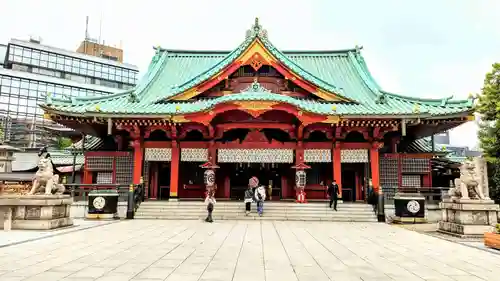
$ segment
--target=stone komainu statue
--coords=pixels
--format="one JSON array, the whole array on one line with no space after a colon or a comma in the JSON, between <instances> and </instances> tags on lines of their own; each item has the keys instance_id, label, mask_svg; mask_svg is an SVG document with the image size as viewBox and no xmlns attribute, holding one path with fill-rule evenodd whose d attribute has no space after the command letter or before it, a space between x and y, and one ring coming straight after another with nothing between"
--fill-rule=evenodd
<instances>
[{"instance_id":1,"label":"stone komainu statue","mask_svg":"<svg viewBox=\"0 0 500 281\"><path fill-rule=\"evenodd\" d=\"M449 190L449 192L452 197L464 199L485 199L485 197L482 189L483 187L480 183L479 175L477 175L475 162L468 160L462 164L460 168L460 177L456 179L454 183L455 187Z\"/></svg>"},{"instance_id":2,"label":"stone komainu statue","mask_svg":"<svg viewBox=\"0 0 500 281\"><path fill-rule=\"evenodd\" d=\"M39 155L38 170L35 174L33 181L32 187L29 194L35 194L39 193L44 192L45 195L58 194L63 194L65 190L65 186L59 183L59 175L54 174L54 167L46 148L45 148L40 151Z\"/></svg>"}]
</instances>

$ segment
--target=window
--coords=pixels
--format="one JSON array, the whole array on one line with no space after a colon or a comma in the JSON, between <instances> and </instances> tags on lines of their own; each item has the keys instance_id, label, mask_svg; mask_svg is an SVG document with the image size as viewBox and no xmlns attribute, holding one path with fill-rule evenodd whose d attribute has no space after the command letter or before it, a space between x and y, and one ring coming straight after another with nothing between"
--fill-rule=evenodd
<instances>
[{"instance_id":1,"label":"window","mask_svg":"<svg viewBox=\"0 0 500 281\"><path fill-rule=\"evenodd\" d=\"M12 47L13 51L13 54L18 56L22 56L22 52L23 52L21 47L15 46Z\"/></svg>"}]
</instances>

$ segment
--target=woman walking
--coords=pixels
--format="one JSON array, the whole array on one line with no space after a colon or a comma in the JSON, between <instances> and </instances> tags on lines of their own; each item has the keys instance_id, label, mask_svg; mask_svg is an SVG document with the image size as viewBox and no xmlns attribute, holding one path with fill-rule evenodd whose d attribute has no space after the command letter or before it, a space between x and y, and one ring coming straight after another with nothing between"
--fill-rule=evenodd
<instances>
[{"instance_id":1,"label":"woman walking","mask_svg":"<svg viewBox=\"0 0 500 281\"><path fill-rule=\"evenodd\" d=\"M207 222L213 223L212 214L212 213L214 209L214 206L216 202L213 191L209 191L208 193L207 191L207 196L205 200L205 204L207 204L207 208L208 214L206 219L204 220Z\"/></svg>"},{"instance_id":2,"label":"woman walking","mask_svg":"<svg viewBox=\"0 0 500 281\"><path fill-rule=\"evenodd\" d=\"M255 191L255 196L254 196L257 203L257 211L260 217L263 213L263 207L266 196L266 190L264 186L259 186Z\"/></svg>"},{"instance_id":3,"label":"woman walking","mask_svg":"<svg viewBox=\"0 0 500 281\"><path fill-rule=\"evenodd\" d=\"M249 184L248 187L244 194L245 212L245 214L247 217L250 213L251 209L251 204L253 201L254 193L252 188Z\"/></svg>"}]
</instances>

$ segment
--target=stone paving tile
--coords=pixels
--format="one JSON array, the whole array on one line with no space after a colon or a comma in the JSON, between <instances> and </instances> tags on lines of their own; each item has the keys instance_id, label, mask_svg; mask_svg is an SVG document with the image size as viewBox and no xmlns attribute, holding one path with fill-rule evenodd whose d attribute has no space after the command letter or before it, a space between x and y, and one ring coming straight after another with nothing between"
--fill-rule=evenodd
<instances>
[{"instance_id":1,"label":"stone paving tile","mask_svg":"<svg viewBox=\"0 0 500 281\"><path fill-rule=\"evenodd\" d=\"M284 280L289 281L358 280L402 280L406 281L421 280L456 281L497 280L500 273L500 255L405 229L377 223L289 222L259 221L226 221L209 224L197 221L184 221L136 220L122 222L6 247L0 249L0 281L17 280L39 281L52 280L75 280L124 281L128 280L207 281Z\"/></svg>"}]
</instances>

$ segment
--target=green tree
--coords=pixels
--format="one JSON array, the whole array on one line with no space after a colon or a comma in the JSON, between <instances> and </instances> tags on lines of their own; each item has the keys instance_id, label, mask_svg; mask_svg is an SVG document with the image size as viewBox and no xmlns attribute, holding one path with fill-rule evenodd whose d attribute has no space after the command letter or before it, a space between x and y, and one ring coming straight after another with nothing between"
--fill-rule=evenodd
<instances>
[{"instance_id":1,"label":"green tree","mask_svg":"<svg viewBox=\"0 0 500 281\"><path fill-rule=\"evenodd\" d=\"M62 150L67 148L72 145L72 143L71 139L63 137L58 137L57 140L57 144L56 142L57 149Z\"/></svg>"},{"instance_id":2,"label":"green tree","mask_svg":"<svg viewBox=\"0 0 500 281\"><path fill-rule=\"evenodd\" d=\"M494 63L491 71L487 73L485 78L484 83L477 107L477 112L481 114L481 119L478 136L480 141L480 145L486 158L489 162L490 193L491 198L495 199L495 201L500 202L500 63Z\"/></svg>"}]
</instances>

